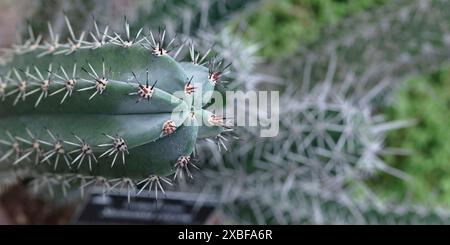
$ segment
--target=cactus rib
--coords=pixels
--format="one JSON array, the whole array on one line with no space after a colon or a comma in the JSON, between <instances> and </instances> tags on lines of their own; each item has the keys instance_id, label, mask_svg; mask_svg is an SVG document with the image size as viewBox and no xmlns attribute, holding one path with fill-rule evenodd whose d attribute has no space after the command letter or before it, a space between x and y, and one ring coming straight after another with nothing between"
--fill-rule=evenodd
<instances>
[{"instance_id":1,"label":"cactus rib","mask_svg":"<svg viewBox=\"0 0 450 245\"><path fill-rule=\"evenodd\" d=\"M94 32L75 34L69 19L65 17L69 37L66 43L60 43L58 34L54 33L52 25L48 23L49 39L44 41L41 35L36 36L29 27L30 38L23 44L14 46L9 52L12 56L0 69L4 76L0 77L0 129L0 151L5 152L0 159L0 164L9 168L32 169L36 189L57 183L62 186L63 193L76 182L80 189L91 184L102 184L106 189L125 188L129 194L140 184L139 194L146 188L164 192L163 184L172 185L167 176L173 174L175 179L187 177L193 178L190 168L198 168L193 159L193 153L199 130L203 132L211 126L210 132L220 134L224 125L224 119L203 109L210 99L215 86L226 72L227 66L222 67L222 60L214 59L209 63L209 67L196 63L178 62L169 55L177 48L176 41L166 37L166 30L159 30L156 36L150 31L147 37L141 27L134 35L125 17L125 37L117 33L110 35L108 25L101 32L98 23L94 21ZM206 117L207 125L200 125ZM209 52L200 59L205 60Z\"/></svg>"}]
</instances>

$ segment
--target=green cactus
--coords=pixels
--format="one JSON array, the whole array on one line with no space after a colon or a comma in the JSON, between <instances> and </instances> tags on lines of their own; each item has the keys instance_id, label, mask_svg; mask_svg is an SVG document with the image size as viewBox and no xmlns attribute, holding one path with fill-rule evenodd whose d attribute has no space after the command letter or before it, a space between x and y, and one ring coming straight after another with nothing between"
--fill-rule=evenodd
<instances>
[{"instance_id":1,"label":"green cactus","mask_svg":"<svg viewBox=\"0 0 450 245\"><path fill-rule=\"evenodd\" d=\"M96 22L91 41L85 41L84 32L77 38L66 17L70 37L67 43L59 43L49 23L50 40L42 42L31 31L30 39L9 51L8 59L0 69L3 75L0 84L0 153L0 164L14 170L31 169L34 176L48 184L56 183L61 185L77 183L84 187L86 183L101 183L109 187L114 182L118 186L134 187L141 185L141 191L147 187L163 190L162 184L171 182L165 177L174 173L175 178L187 176L192 178L191 168L196 168L192 158L197 138L219 135L225 125L223 118L203 109L209 101L215 86L219 82L224 71L222 61L214 60L209 63L209 68L195 62L178 62L168 54L175 50L174 40L168 40L164 30L155 35L150 31L148 38L141 35L143 29L139 29L133 37L127 21L125 25L126 34L123 38L120 34L109 35L107 26L101 33Z\"/></svg>"}]
</instances>

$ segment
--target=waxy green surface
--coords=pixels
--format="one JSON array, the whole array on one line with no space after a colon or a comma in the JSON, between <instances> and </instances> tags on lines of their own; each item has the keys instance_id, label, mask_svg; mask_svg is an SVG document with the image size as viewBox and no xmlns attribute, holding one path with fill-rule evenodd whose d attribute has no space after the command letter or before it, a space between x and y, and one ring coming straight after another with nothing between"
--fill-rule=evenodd
<instances>
[{"instance_id":1,"label":"waxy green surface","mask_svg":"<svg viewBox=\"0 0 450 245\"><path fill-rule=\"evenodd\" d=\"M25 129L33 133L36 139L50 143L54 141L48 134L48 130L59 139L66 142L79 143L74 134L87 142L91 147L99 163L93 162L91 170L86 157L78 169L78 160L69 168L61 157L57 168L44 162L39 164L38 170L46 172L76 172L88 175L96 175L112 177L145 177L152 174L164 176L174 172L173 168L179 156L191 156L200 128L190 121L203 118L202 106L207 103L203 101L195 106L195 101L199 99L210 99L210 95L203 96L214 91L214 84L208 81L208 68L190 63L179 63L169 56L155 56L148 50L138 45L126 48L110 44L98 49L81 49L70 55L48 55L38 58L39 50L15 56L12 62L1 68L3 75L9 71L17 70L22 79L27 81L27 92L40 88L40 81L36 81L26 74L27 69L34 76L38 78L35 66L46 79L50 63L52 68L50 79L49 95L65 86L63 81L54 74L65 77L62 67L70 79L76 79L75 91L61 103L66 91L44 98L35 106L36 101L40 95L41 90L20 100L13 106L17 94L10 95L5 100L0 102L0 139L11 141L5 133L9 132L14 136L31 140ZM112 157L97 158L109 148L98 146L112 142L103 134L122 137L126 142L129 152L126 156L126 163L122 164L121 154L111 168ZM83 68L93 74L90 65L101 79L104 66L108 83L102 94L98 93L90 99L96 89L77 91L95 85L82 80L96 81ZM138 82L146 86L147 76L150 87L157 81L153 95L149 100L143 99L138 102L139 96L135 94L139 89ZM169 120L173 120L178 129L172 134L166 136L163 132L163 124ZM12 71L7 85L6 94L18 87L19 79ZM192 95L183 94L185 85L191 78L194 86L200 89ZM69 152L78 148L64 142L64 149ZM45 153L51 150L52 146L40 144ZM7 152L11 147L0 144L0 151ZM25 150L32 147L21 142L21 149ZM24 161L17 165L31 165L33 161ZM189 115L193 111L200 115L194 118ZM79 153L72 153L69 158L75 159ZM75 76L71 73L76 64ZM181 126L185 124L195 126Z\"/></svg>"}]
</instances>

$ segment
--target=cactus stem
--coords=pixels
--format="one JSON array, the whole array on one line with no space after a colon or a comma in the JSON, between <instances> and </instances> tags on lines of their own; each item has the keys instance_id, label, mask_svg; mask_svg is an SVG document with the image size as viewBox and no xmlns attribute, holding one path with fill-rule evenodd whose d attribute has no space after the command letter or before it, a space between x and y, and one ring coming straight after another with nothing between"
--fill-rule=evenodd
<instances>
[{"instance_id":1,"label":"cactus stem","mask_svg":"<svg viewBox=\"0 0 450 245\"><path fill-rule=\"evenodd\" d=\"M158 189L164 194L162 195L166 195L164 188L162 184L163 183L172 186L172 184L171 180L165 177L153 175L150 175L149 177L137 183L137 185L141 185L144 184L138 192L137 195L140 195L148 186L148 192L150 192L153 188L155 192L155 196L157 200L158 197Z\"/></svg>"},{"instance_id":2,"label":"cactus stem","mask_svg":"<svg viewBox=\"0 0 450 245\"><path fill-rule=\"evenodd\" d=\"M173 133L174 133L177 128L176 124L173 120L169 120L167 121L163 124L162 131L162 135L165 136L169 135Z\"/></svg>"},{"instance_id":3,"label":"cactus stem","mask_svg":"<svg viewBox=\"0 0 450 245\"><path fill-rule=\"evenodd\" d=\"M165 193L163 186L172 185L171 180L161 176L175 175L175 179L186 175L192 179L191 169L196 167L191 158L198 135L198 127L180 127L187 120L186 109L191 108L193 118L199 110L201 119L209 117L203 113L203 104L194 107L192 95L204 92L199 90L204 84L207 92L214 89L207 79L207 67L178 61L168 55L176 52L175 56L181 52L186 43L166 37L166 30L159 28L158 33L144 32L142 28L133 32L125 16L125 35L110 31L108 26L101 32L95 18L93 31L75 33L68 18L64 15L68 38L60 43L60 35L54 32L52 25L48 23L49 38L45 40L34 34L32 28L28 29L29 37L25 42L1 53L0 61L11 62L4 64L5 76L0 76L0 99L14 104L2 107L1 114L7 116L0 121L13 135L8 132L0 140L0 161L12 161L11 169L34 168L29 176L35 179L35 188L47 188L52 197L55 193L53 187L60 184L65 195L71 184L79 186L82 196L87 185L102 185L104 193L116 187L127 188L129 202L131 192L136 190L137 181L144 186L139 192L147 188L152 191ZM115 130L130 141L130 153L124 139L118 135L112 136L105 134L105 139L92 138L95 130L84 127L88 123L102 126L97 131L109 132ZM223 61L215 61L210 64L210 79L216 84L231 64L222 68ZM203 63L209 56L211 49L204 54L197 54L192 46L194 64ZM208 119L214 126L225 126L225 118L215 116ZM149 69L146 69L146 79L141 77L146 65L155 65L155 76L150 82ZM141 105L136 108L128 108L132 102L151 99L156 100L146 106ZM146 162L126 166L126 155L131 153L136 156L133 160ZM179 105L183 111L171 119L169 111ZM128 66L135 67L136 74L132 72L135 81L129 82ZM92 99L99 94L98 103L86 105L82 100ZM119 102L113 98L103 98L101 94L107 95L109 90L113 96L120 93ZM222 131L221 127L216 127L219 131L205 130L202 137ZM109 58L95 61L87 58L92 56ZM123 125L131 120L135 131ZM27 121L33 121L29 131L23 124ZM173 94L184 88L185 96ZM126 167L119 166L113 171L116 160ZM152 122L140 127L139 120ZM50 123L48 127L38 128L45 121ZM108 45L99 51L85 50L99 48ZM78 65L76 59L87 61ZM205 77L194 80L197 75ZM117 65L117 71L110 72ZM48 163L44 166L38 165L44 162ZM177 100L178 104L174 104L173 98ZM69 99L75 91L75 97ZM67 101L64 106L58 106ZM158 58L154 56L168 56ZM102 124L105 119L108 123ZM171 138L160 139L167 136Z\"/></svg>"},{"instance_id":4,"label":"cactus stem","mask_svg":"<svg viewBox=\"0 0 450 245\"><path fill-rule=\"evenodd\" d=\"M111 135L103 134L107 137L113 141L112 143L99 145L99 147L110 147L110 149L109 149L102 154L99 158L101 158L107 155L110 156L115 155L111 164L111 168L113 167L117 158L120 153L122 157L122 162L124 166L126 164L125 157L125 153L129 154L128 149L128 148L124 139L118 136L114 137L110 136Z\"/></svg>"},{"instance_id":5,"label":"cactus stem","mask_svg":"<svg viewBox=\"0 0 450 245\"><path fill-rule=\"evenodd\" d=\"M183 179L184 173L185 172L188 177L192 179L193 179L193 176L189 168L190 165L194 167L195 169L199 170L199 169L193 162L193 161L190 156L180 156L174 166L174 167L176 170L174 176L174 181L178 177L181 179Z\"/></svg>"}]
</instances>

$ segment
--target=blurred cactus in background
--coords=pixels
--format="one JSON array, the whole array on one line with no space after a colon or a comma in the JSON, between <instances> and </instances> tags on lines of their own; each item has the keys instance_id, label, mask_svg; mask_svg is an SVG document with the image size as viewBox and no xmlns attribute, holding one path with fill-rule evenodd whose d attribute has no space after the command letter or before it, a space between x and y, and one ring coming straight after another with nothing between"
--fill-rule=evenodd
<instances>
[{"instance_id":1,"label":"blurred cactus in background","mask_svg":"<svg viewBox=\"0 0 450 245\"><path fill-rule=\"evenodd\" d=\"M336 52L338 59L335 80L337 86L348 86L342 83L351 72L362 80L358 83L352 84L347 92L360 98L366 95L367 91L375 87L379 90L391 91L396 82L418 73L428 73L440 67L450 56L449 48L450 42L450 27L447 23L450 18L450 14L447 10L450 6L450 0L394 0L370 11L365 12L346 19L337 25L325 29L319 39L311 45L302 48L294 55L289 58L281 60L279 67L280 74L285 74L289 78L301 77L303 72L311 73L312 81L320 82L324 79L323 75L331 55ZM311 64L312 70L298 68L306 64ZM390 82L379 82L389 77ZM293 64L285 67L285 63Z\"/></svg>"},{"instance_id":2,"label":"blurred cactus in background","mask_svg":"<svg viewBox=\"0 0 450 245\"><path fill-rule=\"evenodd\" d=\"M208 171L209 180L216 181L210 188L217 188L223 191L224 200L230 200L231 208L236 201L249 207L245 212L230 208L237 218L249 215L260 223L348 223L392 223L449 223L448 215L427 208L436 219L420 219L428 216L404 205L385 203L366 182L383 171L403 182L415 181L409 175L398 170L383 161L383 155L408 155L409 149L389 147L385 141L387 131L414 125L416 120L388 122L378 113L380 102L387 103L385 94L393 89L404 78L420 72L430 72L437 68L448 58L446 26L442 20L446 18L449 1L407 1L397 0L350 18L324 32L316 43L307 46L291 57L280 59L277 68L273 69L290 84L283 88L280 134L279 138L260 139L251 128L239 133L240 141L230 150L234 153L221 158L215 154L213 159L218 159L216 171ZM384 209L395 209L392 205L410 213L403 220L394 218L395 214L383 216ZM329 212L327 203L332 203L333 214Z\"/></svg>"},{"instance_id":3,"label":"blurred cactus in background","mask_svg":"<svg viewBox=\"0 0 450 245\"><path fill-rule=\"evenodd\" d=\"M407 175L385 163L381 158L385 155L401 155L407 152L402 149L390 148L384 144L386 132L415 124L414 120L386 121L381 114L374 113L370 101L359 101L354 98L345 98L337 91L332 91L332 83L336 59L330 61L326 81L305 93L301 88L291 85L281 97L280 132L276 138L260 138L256 129L249 128L238 130L239 139L230 150L231 154L224 154L220 162L210 163L214 167L205 171L206 180L203 184L207 188L216 189L222 193L223 201L232 203L237 202L246 205L251 205L251 210L264 209L264 214L253 213L260 223L313 223L320 224L341 223L347 220L355 220L359 223L369 222L363 214L368 211L361 206L377 202L379 206L368 208L376 214L385 206L364 182L377 172L384 172L404 181L408 179ZM344 211L346 217L339 217L339 213L328 213L322 200L333 203L331 208L336 211L342 209L351 211ZM236 217L244 215L234 209ZM305 77L302 83L306 83L311 77ZM278 191L267 191L272 188L279 188ZM205 150L212 147L204 144ZM211 159L219 157L214 155ZM258 142L255 146L252 142Z\"/></svg>"}]
</instances>

